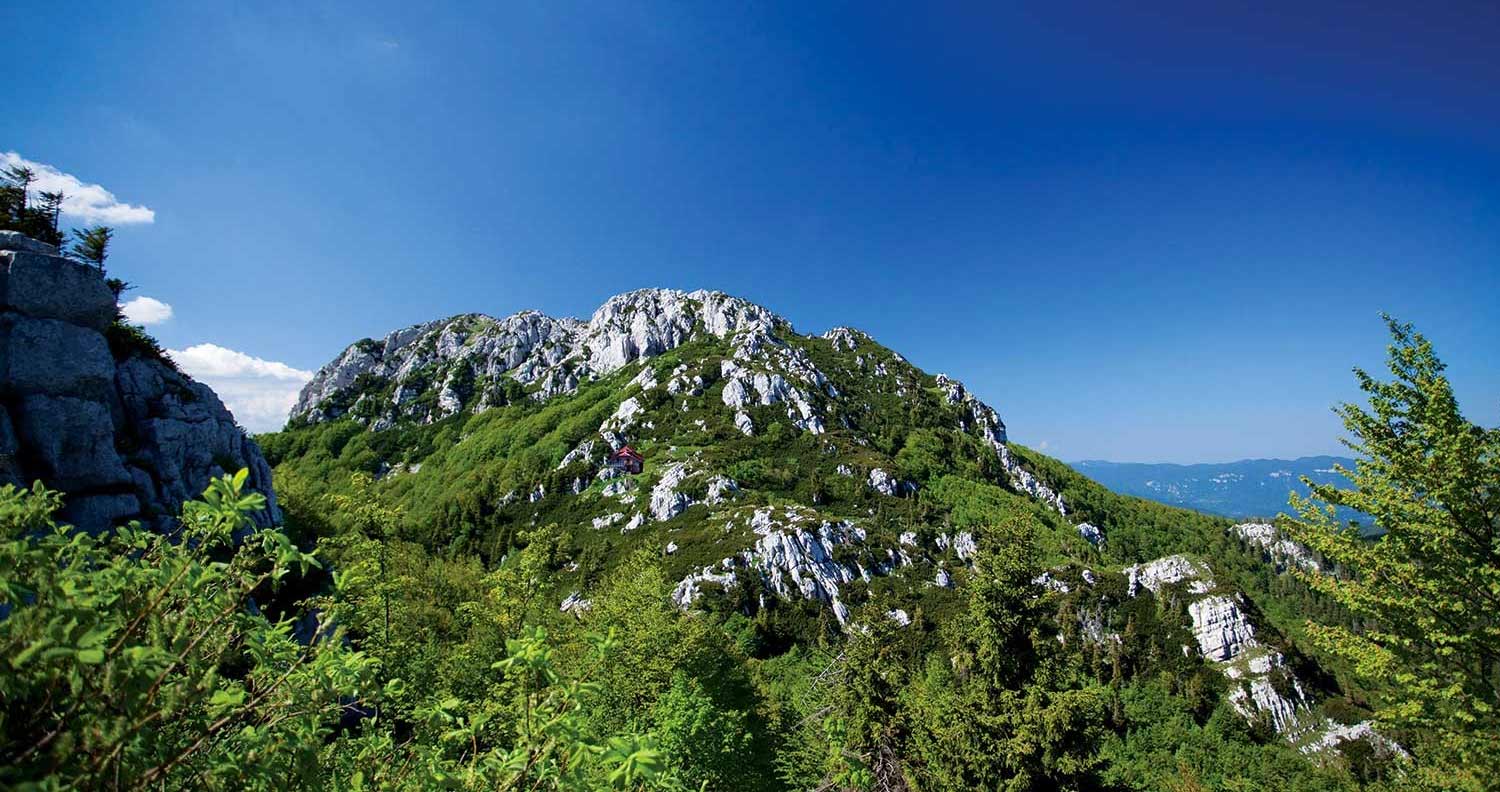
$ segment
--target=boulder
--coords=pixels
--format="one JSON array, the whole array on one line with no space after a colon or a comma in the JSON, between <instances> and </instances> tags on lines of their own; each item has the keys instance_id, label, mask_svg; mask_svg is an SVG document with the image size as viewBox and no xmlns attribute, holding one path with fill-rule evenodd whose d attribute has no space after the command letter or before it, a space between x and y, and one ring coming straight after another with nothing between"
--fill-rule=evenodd
<instances>
[{"instance_id":1,"label":"boulder","mask_svg":"<svg viewBox=\"0 0 1500 792\"><path fill-rule=\"evenodd\" d=\"M0 254L0 310L16 312L35 318L56 319L96 330L104 330L114 321L117 302L96 268L58 256L35 251L9 250Z\"/></svg>"},{"instance_id":2,"label":"boulder","mask_svg":"<svg viewBox=\"0 0 1500 792\"><path fill-rule=\"evenodd\" d=\"M657 484L652 491L649 509L652 516L659 521L666 521L680 514L693 504L692 499L682 492L677 491L677 487L686 479L688 472L684 464L677 463L667 467Z\"/></svg>"},{"instance_id":3,"label":"boulder","mask_svg":"<svg viewBox=\"0 0 1500 792\"><path fill-rule=\"evenodd\" d=\"M874 468L868 474L868 484L870 488L883 495L892 496L897 495L898 487L896 480L886 471L880 468Z\"/></svg>"},{"instance_id":4,"label":"boulder","mask_svg":"<svg viewBox=\"0 0 1500 792\"><path fill-rule=\"evenodd\" d=\"M1077 524L1076 528L1082 538L1083 538L1091 544L1098 546L1106 540L1103 533L1098 527L1086 522Z\"/></svg>"},{"instance_id":5,"label":"boulder","mask_svg":"<svg viewBox=\"0 0 1500 792\"><path fill-rule=\"evenodd\" d=\"M104 337L96 331L59 320L30 318L11 313L0 315L0 388L13 393L40 393L102 399L112 389L115 363Z\"/></svg>"},{"instance_id":6,"label":"boulder","mask_svg":"<svg viewBox=\"0 0 1500 792\"><path fill-rule=\"evenodd\" d=\"M716 505L727 501L740 491L737 482L731 478L721 475L714 477L709 481L704 502L710 505Z\"/></svg>"},{"instance_id":7,"label":"boulder","mask_svg":"<svg viewBox=\"0 0 1500 792\"><path fill-rule=\"evenodd\" d=\"M5 230L0 232L0 252L7 251L15 251L37 253L48 255L58 255L58 248L53 245L30 238L18 231Z\"/></svg>"},{"instance_id":8,"label":"boulder","mask_svg":"<svg viewBox=\"0 0 1500 792\"><path fill-rule=\"evenodd\" d=\"M121 525L140 515L142 510L139 499L135 495L125 494L102 494L85 496L74 498L65 498L64 506L58 517L62 522L80 527Z\"/></svg>"},{"instance_id":9,"label":"boulder","mask_svg":"<svg viewBox=\"0 0 1500 792\"><path fill-rule=\"evenodd\" d=\"M51 488L72 492L130 485L131 479L115 449L114 424L108 407L102 402L74 397L33 394L21 397L17 411L15 429L23 459L30 473L40 478Z\"/></svg>"}]
</instances>

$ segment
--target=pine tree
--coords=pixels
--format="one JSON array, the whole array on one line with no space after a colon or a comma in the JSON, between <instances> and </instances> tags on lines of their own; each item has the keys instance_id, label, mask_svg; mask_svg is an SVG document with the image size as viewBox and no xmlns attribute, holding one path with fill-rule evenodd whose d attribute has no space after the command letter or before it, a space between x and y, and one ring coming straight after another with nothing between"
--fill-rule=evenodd
<instances>
[{"instance_id":1,"label":"pine tree","mask_svg":"<svg viewBox=\"0 0 1500 792\"><path fill-rule=\"evenodd\" d=\"M1348 571L1348 575L1311 575L1310 583L1349 610L1364 629L1352 629L1345 623L1309 624L1309 634L1320 648L1348 659L1377 692L1380 722L1399 728L1433 783L1450 788L1477 788L1500 775L1500 523L1500 429L1481 428L1463 417L1441 363L1427 338L1386 317L1393 339L1387 364L1395 379L1383 382L1356 368L1355 372L1370 407L1344 403L1337 410L1353 439L1344 441L1358 456L1354 471L1340 469L1354 485L1351 490L1304 481L1312 491L1310 499L1292 498L1301 516L1289 526L1295 537ZM1333 507L1347 507L1369 514L1386 533L1372 542L1335 519Z\"/></svg>"},{"instance_id":2,"label":"pine tree","mask_svg":"<svg viewBox=\"0 0 1500 792\"><path fill-rule=\"evenodd\" d=\"M17 220L24 220L29 206L28 198L30 186L35 181L35 174L33 170L23 165L13 165L7 167L0 175L13 189L18 191L19 201L12 206L11 210Z\"/></svg>"},{"instance_id":3,"label":"pine tree","mask_svg":"<svg viewBox=\"0 0 1500 792\"><path fill-rule=\"evenodd\" d=\"M43 241L51 241L46 233L49 223L43 211L32 207L30 201L30 189L35 180L34 170L21 165L11 165L0 171L0 228L17 231Z\"/></svg>"},{"instance_id":4,"label":"pine tree","mask_svg":"<svg viewBox=\"0 0 1500 792\"><path fill-rule=\"evenodd\" d=\"M113 236L113 229L106 226L94 226L83 230L73 229L72 234L74 241L69 253L72 257L97 266L102 274L105 270L104 264L108 256L108 248Z\"/></svg>"},{"instance_id":5,"label":"pine tree","mask_svg":"<svg viewBox=\"0 0 1500 792\"><path fill-rule=\"evenodd\" d=\"M38 205L36 211L42 222L38 230L46 232L42 241L55 245L60 245L63 239L59 226L62 204L65 197L62 191L38 192Z\"/></svg>"}]
</instances>

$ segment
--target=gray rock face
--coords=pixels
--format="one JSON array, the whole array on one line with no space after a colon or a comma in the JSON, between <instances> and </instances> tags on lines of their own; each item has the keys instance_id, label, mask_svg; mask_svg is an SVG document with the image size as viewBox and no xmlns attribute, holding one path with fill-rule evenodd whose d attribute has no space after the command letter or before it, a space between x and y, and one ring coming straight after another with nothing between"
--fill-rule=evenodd
<instances>
[{"instance_id":1,"label":"gray rock face","mask_svg":"<svg viewBox=\"0 0 1500 792\"><path fill-rule=\"evenodd\" d=\"M852 351L859 347L862 341L869 339L862 331L843 326L830 329L822 337L827 340L831 341L835 351Z\"/></svg>"},{"instance_id":2,"label":"gray rock face","mask_svg":"<svg viewBox=\"0 0 1500 792\"><path fill-rule=\"evenodd\" d=\"M128 485L131 479L115 449L113 420L106 403L71 396L30 393L19 398L15 405L17 434L27 473L64 492L75 493Z\"/></svg>"},{"instance_id":3,"label":"gray rock face","mask_svg":"<svg viewBox=\"0 0 1500 792\"><path fill-rule=\"evenodd\" d=\"M33 239L17 231L7 230L0 232L0 251L15 251L40 253L48 255L58 255L59 251L56 246Z\"/></svg>"},{"instance_id":4,"label":"gray rock face","mask_svg":"<svg viewBox=\"0 0 1500 792\"><path fill-rule=\"evenodd\" d=\"M530 310L502 320L473 313L394 331L382 341L367 339L350 346L306 385L291 413L292 420L323 421L350 413L373 429L388 428L400 420L432 422L467 408L482 410L514 397L516 389L504 387L505 379L525 387L532 398L544 399L575 391L580 383L672 349L701 334L733 340L734 358L722 399L732 409L750 405L783 404L794 427L817 433L824 431L817 394L834 395L832 387L803 351L783 343L776 335L792 326L761 306L717 292L644 289L612 297L587 321L554 319ZM702 394L704 379L677 371L668 378L669 393ZM657 387L655 372L643 370L636 384L645 389ZM429 392L437 398L418 399Z\"/></svg>"},{"instance_id":5,"label":"gray rock face","mask_svg":"<svg viewBox=\"0 0 1500 792\"><path fill-rule=\"evenodd\" d=\"M114 319L115 299L95 268L39 250L22 251L13 249L0 251L0 309L35 318L51 318L97 330L105 329Z\"/></svg>"},{"instance_id":6,"label":"gray rock face","mask_svg":"<svg viewBox=\"0 0 1500 792\"><path fill-rule=\"evenodd\" d=\"M21 476L18 459L19 447L19 442L7 410L0 409L0 484L21 481Z\"/></svg>"},{"instance_id":7,"label":"gray rock face","mask_svg":"<svg viewBox=\"0 0 1500 792\"><path fill-rule=\"evenodd\" d=\"M12 390L19 393L49 393L100 399L113 387L114 361L104 336L95 330L55 319L32 318L13 313L0 314L0 374Z\"/></svg>"},{"instance_id":8,"label":"gray rock face","mask_svg":"<svg viewBox=\"0 0 1500 792\"><path fill-rule=\"evenodd\" d=\"M676 463L667 468L652 491L649 508L652 517L659 521L669 520L686 510L693 502L685 493L679 492L677 488L688 476L687 467L681 463Z\"/></svg>"},{"instance_id":9,"label":"gray rock face","mask_svg":"<svg viewBox=\"0 0 1500 792\"><path fill-rule=\"evenodd\" d=\"M898 485L895 479L886 471L880 468L874 468L869 472L867 485L875 491L885 496L895 496L898 492Z\"/></svg>"},{"instance_id":10,"label":"gray rock face","mask_svg":"<svg viewBox=\"0 0 1500 792\"><path fill-rule=\"evenodd\" d=\"M1242 523L1230 527L1230 532L1248 544L1260 547L1277 567L1279 571L1297 567L1309 572L1321 571L1322 565L1309 548L1284 536L1274 525L1266 523Z\"/></svg>"},{"instance_id":11,"label":"gray rock face","mask_svg":"<svg viewBox=\"0 0 1500 792\"><path fill-rule=\"evenodd\" d=\"M47 253L46 247L12 235L0 235L0 428L0 482L25 486L35 479L66 494L62 519L94 532L134 518L161 529L169 528L183 501L201 495L211 477L246 467L251 471L247 486L268 496L268 507L254 517L261 526L279 522L269 466L211 389L186 377L162 361L134 355L116 360L102 332L114 320L114 298L95 269Z\"/></svg>"},{"instance_id":12,"label":"gray rock face","mask_svg":"<svg viewBox=\"0 0 1500 792\"><path fill-rule=\"evenodd\" d=\"M777 595L784 598L797 597L826 603L842 626L848 622L849 608L840 598L840 585L859 579L868 580L879 570L837 560L834 556L836 548L842 545L861 545L866 539L865 531L846 521L836 522L822 521L815 527L802 525L803 515L790 509L778 514L770 508L755 511L748 522L759 537L752 548L688 575L675 587L672 598L679 607L687 608L700 596L703 584L709 583L722 587L736 586L735 571L740 570L757 575Z\"/></svg>"},{"instance_id":13,"label":"gray rock face","mask_svg":"<svg viewBox=\"0 0 1500 792\"><path fill-rule=\"evenodd\" d=\"M1256 638L1256 628L1247 614L1242 593L1218 594L1208 566L1177 554L1124 569L1132 597L1147 589L1156 594L1170 584L1185 583L1192 629L1199 655L1218 668L1231 683L1229 699L1235 710L1247 719L1264 718L1276 732L1292 743L1304 742L1307 737L1333 725L1319 723L1312 716L1312 700L1280 653Z\"/></svg>"},{"instance_id":14,"label":"gray rock face","mask_svg":"<svg viewBox=\"0 0 1500 792\"><path fill-rule=\"evenodd\" d=\"M1129 596L1136 596L1143 587L1155 594L1167 585L1184 581L1191 581L1189 587L1191 592L1197 594L1206 593L1211 590L1212 582L1209 571L1206 566L1180 555L1173 555L1129 567L1124 570L1129 583Z\"/></svg>"},{"instance_id":15,"label":"gray rock face","mask_svg":"<svg viewBox=\"0 0 1500 792\"><path fill-rule=\"evenodd\" d=\"M1345 742L1362 741L1374 749L1376 758L1382 760L1391 760L1396 758L1407 759L1410 755L1397 743L1375 730L1373 723L1368 721L1346 726L1328 720L1317 738L1301 748L1303 753L1313 754L1337 748Z\"/></svg>"},{"instance_id":16,"label":"gray rock face","mask_svg":"<svg viewBox=\"0 0 1500 792\"><path fill-rule=\"evenodd\" d=\"M1222 662L1236 657L1245 649L1256 645L1254 631L1235 598L1227 596L1210 596L1189 604L1189 613L1193 621L1195 637L1198 642L1202 656L1208 659Z\"/></svg>"},{"instance_id":17,"label":"gray rock face","mask_svg":"<svg viewBox=\"0 0 1500 792\"><path fill-rule=\"evenodd\" d=\"M268 509L256 518L259 525L279 524L281 514L275 502L270 469L257 447L210 388L154 360L132 356L117 366L116 384L124 415L120 429L133 449L124 456L127 465L144 472L152 485L143 495L143 503L155 514L173 514L180 502L198 496L212 478L245 467L249 469L248 486L268 496Z\"/></svg>"},{"instance_id":18,"label":"gray rock face","mask_svg":"<svg viewBox=\"0 0 1500 792\"><path fill-rule=\"evenodd\" d=\"M595 440L585 440L565 455L556 468L560 470L580 461L592 464L594 459Z\"/></svg>"}]
</instances>

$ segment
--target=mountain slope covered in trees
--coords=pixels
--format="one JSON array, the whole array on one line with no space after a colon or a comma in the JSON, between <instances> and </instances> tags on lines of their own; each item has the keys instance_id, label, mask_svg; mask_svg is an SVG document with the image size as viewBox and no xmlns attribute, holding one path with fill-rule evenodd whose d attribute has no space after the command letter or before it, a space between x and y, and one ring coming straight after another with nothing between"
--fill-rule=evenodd
<instances>
[{"instance_id":1,"label":"mountain slope covered in trees","mask_svg":"<svg viewBox=\"0 0 1500 792\"><path fill-rule=\"evenodd\" d=\"M1365 552L1413 537L1460 536L1438 515L1372 543L1320 522L1241 523L1114 493L1057 460L1008 442L1001 418L951 377L927 374L864 334L846 328L805 336L766 309L717 293L650 290L613 297L589 321L464 315L357 342L317 374L285 431L261 436L286 525L256 532L247 517L263 503L227 477L185 510L183 543L128 530L97 540L54 526L55 493L0 489L4 560L23 583L6 585L0 639L15 651L4 685L4 783L234 788L911 789L1485 788L1488 665L1454 667L1422 649L1429 636L1485 650L1484 614L1467 605L1495 565L1455 568ZM1461 422L1432 385L1434 407L1392 425L1434 427L1406 450L1373 419L1357 428L1407 467L1359 467L1370 496L1317 490L1325 501L1375 512L1402 504L1405 471L1419 468L1421 442L1442 446L1454 490L1462 527L1486 507L1490 434ZM1481 626L1473 636L1411 617L1388 638L1389 608L1348 571L1371 558L1419 584L1408 600ZM626 443L646 457L642 474L626 475L606 463ZM1443 688L1375 669L1401 669L1425 661ZM1404 396L1392 390L1377 405L1385 417ZM1396 373L1431 380L1415 363Z\"/></svg>"},{"instance_id":2,"label":"mountain slope covered in trees","mask_svg":"<svg viewBox=\"0 0 1500 792\"><path fill-rule=\"evenodd\" d=\"M1159 673L1159 658L1188 656L1162 694L1180 699L1202 729L1215 712L1261 751L1314 775L1340 762L1310 761L1301 751L1340 725L1362 723L1360 699L1295 647L1302 614L1323 604L1228 522L1115 495L1043 455L1008 443L1001 418L951 377L927 374L864 334L847 328L805 336L764 308L717 293L646 290L612 298L589 320L556 320L531 312L503 319L467 314L352 344L305 388L288 431L261 438L295 529L325 538L340 535L340 520L323 506L360 475L361 498L390 505L389 530L418 558L468 559L480 569L502 568L531 552L542 554L528 607L571 624L603 619L611 580L647 558L670 606L730 630L752 670L798 665L781 684L801 684L842 665L837 648L873 629L917 659L933 659L973 608L973 580L982 557L1021 540L1030 548L1021 589L1046 596L1023 640L1039 631L1064 637L1060 671L1040 656L1016 669L1015 687L1047 670L1050 696L1070 691L1089 706L1055 714L1089 733L1091 745L1128 722L1120 692L1130 662ZM1201 653L1190 608L1193 586L1225 592L1227 629L1256 634L1276 660L1254 678L1278 672L1290 682L1258 700ZM1119 638L1145 629L1125 605L1143 600L1129 569L1184 553L1200 581L1170 580L1184 592L1149 608L1153 634L1132 650ZM628 442L648 459L643 476L621 476L604 464L607 454ZM792 745L823 744L827 736L789 737L782 721L764 722L774 762ZM402 675L442 689L441 665L407 652ZM817 762L801 776L782 768L793 789L814 784L829 768ZM772 697L741 714L794 706ZM425 633L429 625L406 624L391 630ZM1026 539L996 540L1002 530L1019 531ZM857 756L890 750L868 743ZM1042 779L1058 769L1033 767Z\"/></svg>"}]
</instances>

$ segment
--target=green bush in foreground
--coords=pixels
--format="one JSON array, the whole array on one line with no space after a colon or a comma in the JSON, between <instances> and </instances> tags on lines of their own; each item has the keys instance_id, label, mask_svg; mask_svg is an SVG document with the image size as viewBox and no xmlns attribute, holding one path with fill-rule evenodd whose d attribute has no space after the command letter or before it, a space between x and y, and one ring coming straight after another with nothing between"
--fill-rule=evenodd
<instances>
[{"instance_id":1,"label":"green bush in foreground","mask_svg":"<svg viewBox=\"0 0 1500 792\"><path fill-rule=\"evenodd\" d=\"M517 738L501 746L482 743L486 715L465 712L456 700L436 700L419 709L425 723L401 726L423 739L396 738L396 728L377 715L382 694L399 692L399 679L377 687L378 663L348 645L339 629L320 629L312 639L293 637L293 618L272 622L255 605L290 572L310 570L318 562L277 530L256 530L248 515L264 507L262 495L242 491L247 472L213 481L201 500L184 504L180 534L168 537L131 525L96 537L52 521L63 497L38 485L29 490L0 486L0 744L0 787L28 790L74 788L155 789L382 788L672 789L679 785L650 740L635 733L592 738L582 726L593 685L557 674L545 633L537 629L507 643L508 656L492 664L495 675L517 688L524 717L511 731ZM599 637L593 646L602 659L615 641Z\"/></svg>"},{"instance_id":2,"label":"green bush in foreground","mask_svg":"<svg viewBox=\"0 0 1500 792\"><path fill-rule=\"evenodd\" d=\"M304 646L293 639L291 621L273 623L255 611L251 592L316 563L277 531L256 531L234 546L233 535L252 527L248 514L263 507L262 495L242 493L246 472L214 481L200 501L185 504L180 537L168 538L131 525L97 537L51 521L62 497L38 485L29 491L0 488L0 598L8 612L0 623L0 643L7 659L0 680L1 782L21 787L270 786L317 773L317 753L349 701L359 695L370 676L371 664L362 654L343 650L336 634Z\"/></svg>"}]
</instances>

